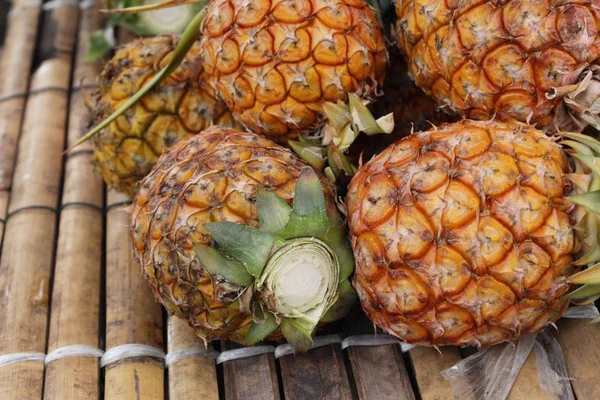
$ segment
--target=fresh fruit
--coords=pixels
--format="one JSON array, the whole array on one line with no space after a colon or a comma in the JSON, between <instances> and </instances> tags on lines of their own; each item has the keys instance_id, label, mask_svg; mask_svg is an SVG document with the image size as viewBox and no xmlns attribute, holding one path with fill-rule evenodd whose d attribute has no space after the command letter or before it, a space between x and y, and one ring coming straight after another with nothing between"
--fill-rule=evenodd
<instances>
[{"instance_id":1,"label":"fresh fruit","mask_svg":"<svg viewBox=\"0 0 600 400\"><path fill-rule=\"evenodd\" d=\"M423 132L415 133L391 146L360 168L348 189L347 208L351 238L356 260L355 285L365 311L374 323L391 334L411 343L485 346L514 339L536 331L559 318L568 305L567 298L593 298L600 293L598 266L568 278L576 268L573 259L576 253L586 252L576 265L599 262L598 229L600 210L600 170L594 162L600 154L600 142L580 134L569 134L564 144L576 150L563 151L557 142L531 126L518 123L463 121ZM585 288L567 295L570 282L587 284Z\"/></svg>"},{"instance_id":2,"label":"fresh fruit","mask_svg":"<svg viewBox=\"0 0 600 400\"><path fill-rule=\"evenodd\" d=\"M267 337L276 338L282 335L298 349L307 349L312 342L312 336L319 322L327 322L343 316L356 297L348 279L354 267L352 253L335 203L333 187L325 178L319 178L313 170L288 150L259 135L223 128L213 127L174 146L163 155L150 174L143 180L134 200L132 211L132 236L135 254L154 293L169 312L187 320L203 340L228 339L244 344L253 344Z\"/></svg>"},{"instance_id":3,"label":"fresh fruit","mask_svg":"<svg viewBox=\"0 0 600 400\"><path fill-rule=\"evenodd\" d=\"M207 128L212 124L233 125L233 119L224 104L217 100L211 88L205 84L199 45L194 45L181 64L168 78L146 95L123 115L94 137L95 146L94 157L97 166L106 183L130 195L134 193L136 183L148 173L164 150L180 140L188 138ZM156 74L171 58L179 36L162 36L133 41L117 50L116 54L105 66L99 80L99 91L95 95L97 103L93 106L97 121L104 118L127 101L142 85Z\"/></svg>"},{"instance_id":4,"label":"fresh fruit","mask_svg":"<svg viewBox=\"0 0 600 400\"><path fill-rule=\"evenodd\" d=\"M491 1L459 2L400 0L396 2L396 33L399 44L409 63L411 73L417 84L442 106L469 118L485 120L495 116L505 120L513 119L534 124L546 131L582 130L589 123L599 125L598 111L594 105L600 94L600 79L595 62L600 55L599 16L594 2L567 0L556 3L544 0L525 1L517 0L502 2Z\"/></svg>"},{"instance_id":5,"label":"fresh fruit","mask_svg":"<svg viewBox=\"0 0 600 400\"><path fill-rule=\"evenodd\" d=\"M364 100L374 96L380 88L386 68L387 56L382 29L372 9L364 0L259 0L252 2L231 2L227 0L212 0L207 7L201 38L202 60L208 76L207 81L225 102L235 117L249 129L283 143L299 134L318 130L323 122L323 102L346 101L348 93L354 93Z\"/></svg>"}]
</instances>

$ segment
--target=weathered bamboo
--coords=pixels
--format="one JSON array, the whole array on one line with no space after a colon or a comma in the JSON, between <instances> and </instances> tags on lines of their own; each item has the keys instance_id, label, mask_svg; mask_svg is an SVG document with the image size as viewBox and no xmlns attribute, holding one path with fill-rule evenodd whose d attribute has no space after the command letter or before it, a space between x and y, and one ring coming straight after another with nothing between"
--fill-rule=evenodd
<instances>
[{"instance_id":1,"label":"weathered bamboo","mask_svg":"<svg viewBox=\"0 0 600 400\"><path fill-rule=\"evenodd\" d=\"M395 400L414 400L415 396L410 381L399 345L395 344L390 345L368 346L353 346L346 348L351 362L353 376L360 399ZM374 333L373 325L359 307L355 307L351 315L346 318L345 323L347 335L370 334Z\"/></svg>"},{"instance_id":2,"label":"weathered bamboo","mask_svg":"<svg viewBox=\"0 0 600 400\"><path fill-rule=\"evenodd\" d=\"M87 345L96 348L100 346L99 324L103 225L103 191L102 182L93 171L91 149L87 143L68 154L66 161L61 213L52 299L48 352L70 345ZM56 360L47 365L44 398L49 399L98 399L100 395L99 359L95 357L68 357ZM76 86L84 75L92 81L100 69L99 63L85 63L89 33L99 28L99 13L97 5L80 12L80 27L75 74L79 79L74 79L72 85ZM70 99L68 143L73 144L85 130L89 119L81 91L73 86ZM66 50L63 42L57 42L62 48Z\"/></svg>"},{"instance_id":3,"label":"weathered bamboo","mask_svg":"<svg viewBox=\"0 0 600 400\"><path fill-rule=\"evenodd\" d=\"M4 320L0 327L0 354L23 352L45 352L50 281L54 256L54 245L56 225L56 211L60 186L67 111L67 93L71 63L64 57L43 62L32 78L32 90L28 100L9 206L9 218L6 225L6 241L3 246L0 267L0 314ZM43 363L27 362L0 367L0 399L32 399L41 398L43 377Z\"/></svg>"},{"instance_id":4,"label":"weathered bamboo","mask_svg":"<svg viewBox=\"0 0 600 400\"><path fill-rule=\"evenodd\" d=\"M224 362L223 367L224 372L225 396L228 400L261 400L280 399L279 389L274 354L268 353L247 358ZM240 346L231 342L222 342L222 346L223 350L228 350L234 348L239 348Z\"/></svg>"},{"instance_id":5,"label":"weathered bamboo","mask_svg":"<svg viewBox=\"0 0 600 400\"><path fill-rule=\"evenodd\" d=\"M110 191L107 197L106 276L106 350L125 344L143 344L163 350L163 323L162 308L155 300L148 285L142 279L140 267L133 258L131 241L129 234L129 201L125 195ZM107 366L105 372L105 399L110 400L121 399L126 400L145 399L152 400L164 398L164 373L162 360L157 360L147 357L125 358L117 363Z\"/></svg>"},{"instance_id":6,"label":"weathered bamboo","mask_svg":"<svg viewBox=\"0 0 600 400\"><path fill-rule=\"evenodd\" d=\"M564 318L558 321L558 331L556 335L557 339L560 344L564 354L568 372L570 378L572 378L571 384L575 395L578 400L596 400L599 396L599 391L598 387L600 380L600 325L596 324L590 324L590 320L578 319L568 319Z\"/></svg>"},{"instance_id":7,"label":"weathered bamboo","mask_svg":"<svg viewBox=\"0 0 600 400\"><path fill-rule=\"evenodd\" d=\"M442 377L441 372L446 369L451 367L461 360L457 347L447 346L436 349L429 347L419 346L409 351L409 355L411 360L417 384L422 400L452 399L454 395L451 385Z\"/></svg>"},{"instance_id":8,"label":"weathered bamboo","mask_svg":"<svg viewBox=\"0 0 600 400\"><path fill-rule=\"evenodd\" d=\"M37 6L30 0L14 0L7 22L7 30L0 62L0 243L2 243L2 234L5 227L3 222L6 218L7 206L12 180L18 140L21 128L26 95L28 89L31 66L35 48L36 38L38 30L41 0Z\"/></svg>"},{"instance_id":9,"label":"weathered bamboo","mask_svg":"<svg viewBox=\"0 0 600 400\"><path fill-rule=\"evenodd\" d=\"M214 359L202 356L196 356L183 359L169 366L168 372L169 380L169 396L170 400L184 400L188 399L219 400L218 386L215 362ZM203 348L204 344L200 338L196 335L191 327L184 321L176 317L170 317L168 324L168 350L170 354L176 351L193 348Z\"/></svg>"}]
</instances>

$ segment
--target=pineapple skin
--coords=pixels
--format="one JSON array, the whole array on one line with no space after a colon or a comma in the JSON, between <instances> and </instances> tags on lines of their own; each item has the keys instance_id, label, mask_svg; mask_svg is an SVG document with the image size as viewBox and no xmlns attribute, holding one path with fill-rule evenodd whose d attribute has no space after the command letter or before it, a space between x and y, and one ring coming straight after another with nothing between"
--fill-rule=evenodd
<instances>
[{"instance_id":1,"label":"pineapple skin","mask_svg":"<svg viewBox=\"0 0 600 400\"><path fill-rule=\"evenodd\" d=\"M377 326L407 342L434 345L465 345L486 346L515 339L536 331L559 318L569 303L559 298L570 289L566 278L574 271L572 255L576 241L569 213L571 208L565 197L568 169L566 157L559 145L534 128L520 123L480 122L465 120L428 131L416 133L396 143L361 167L349 186L347 205L351 239L356 261L354 284L366 313Z\"/></svg>"},{"instance_id":2,"label":"pineapple skin","mask_svg":"<svg viewBox=\"0 0 600 400\"><path fill-rule=\"evenodd\" d=\"M170 313L186 320L206 342L216 339L231 340L243 344L252 318L250 310L241 306L253 292L212 277L194 258L193 246L200 243L210 245L212 239L203 225L208 222L226 221L258 227L258 216L255 201L257 187L265 187L273 191L291 205L297 180L301 169L307 165L290 151L259 135L227 128L212 127L186 141L176 144L161 157L153 170L142 182L134 199L131 216L131 233L135 257L142 267L144 275L156 297ZM337 215L333 187L327 179L321 178L329 215ZM276 338L281 334L277 331L269 337Z\"/></svg>"},{"instance_id":3,"label":"pineapple skin","mask_svg":"<svg viewBox=\"0 0 600 400\"><path fill-rule=\"evenodd\" d=\"M491 0L452 2L438 1L398 0L395 5L398 18L395 30L399 45L408 60L411 74L418 85L441 105L466 118L486 120L495 116L504 120L515 120L536 125L547 132L554 132L557 128L565 130L581 129L564 112L560 112L562 93L551 99L545 97L550 89L577 83L583 69L596 61L600 55L600 37L598 33L600 18L597 1L583 1L567 0L556 2L545 0L526 1L522 0L497 1Z\"/></svg>"},{"instance_id":4,"label":"pineapple skin","mask_svg":"<svg viewBox=\"0 0 600 400\"><path fill-rule=\"evenodd\" d=\"M355 93L360 97L367 98L376 93L384 78L387 61L387 55L382 28L370 6L363 0L265 0L243 1L215 0L208 4L201 42L203 64L209 77L208 82L227 105L236 119L251 131L262 134L282 143L319 128L324 120L321 114L323 101L346 101L347 93Z\"/></svg>"},{"instance_id":5,"label":"pineapple skin","mask_svg":"<svg viewBox=\"0 0 600 400\"><path fill-rule=\"evenodd\" d=\"M200 47L195 44L182 63L172 74L114 122L94 137L94 158L97 169L107 184L130 196L134 194L137 182L149 173L159 156L169 147L181 140L189 138L214 123L231 126L235 123L223 103L217 100L211 88L205 83L204 72L200 58ZM179 37L173 35L135 40L118 49L115 55L105 66L99 78L99 90L95 107L96 121L104 119L122 105L149 80L168 64Z\"/></svg>"}]
</instances>

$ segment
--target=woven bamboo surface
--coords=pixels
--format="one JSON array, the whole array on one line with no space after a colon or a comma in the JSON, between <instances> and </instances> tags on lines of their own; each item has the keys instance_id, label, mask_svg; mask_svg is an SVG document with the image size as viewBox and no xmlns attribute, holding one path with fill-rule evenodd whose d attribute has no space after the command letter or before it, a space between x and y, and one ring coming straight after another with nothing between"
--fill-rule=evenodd
<instances>
[{"instance_id":1,"label":"woven bamboo surface","mask_svg":"<svg viewBox=\"0 0 600 400\"><path fill-rule=\"evenodd\" d=\"M404 354L397 344L341 348L340 343L329 344L300 355L285 355L276 359L271 349L261 355L217 364L214 358L203 356L203 344L183 322L167 316L153 298L131 254L128 231L127 198L114 192L107 192L92 169L90 144L85 144L64 155L64 149L78 139L89 122L84 99L102 65L84 61L88 34L100 26L100 14L93 2L58 1L44 6L35 0L14 0L6 24L4 45L0 52L0 343L0 356L31 352L33 359L0 366L0 399L205 399L375 399L453 399L453 391L440 374L467 354L454 348L415 348ZM556 335L562 346L575 395L580 400L600 398L600 328L579 320L562 320ZM530 354L508 398L533 400L545 398L537 376L535 354ZM336 334L340 337L373 333L372 326L357 308L350 317L318 335ZM130 344L143 345L144 352L101 366L99 355ZM57 353L78 346L85 351L44 363L44 355ZM233 343L214 343L214 350L223 351L239 348ZM187 353L188 357L172 358Z\"/></svg>"}]
</instances>

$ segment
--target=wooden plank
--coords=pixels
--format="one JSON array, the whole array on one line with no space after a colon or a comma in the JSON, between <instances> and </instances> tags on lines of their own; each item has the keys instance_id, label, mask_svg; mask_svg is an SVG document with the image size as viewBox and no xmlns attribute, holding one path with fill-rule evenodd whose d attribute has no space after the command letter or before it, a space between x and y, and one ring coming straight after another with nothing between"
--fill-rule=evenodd
<instances>
[{"instance_id":1,"label":"wooden plank","mask_svg":"<svg viewBox=\"0 0 600 400\"><path fill-rule=\"evenodd\" d=\"M351 363L353 376L360 399L369 400L392 400L401 399L414 400L415 396L399 345L383 345L379 346L352 346L347 349ZM373 325L362 311L358 305L346 319L346 331L347 335L371 334L375 333Z\"/></svg>"},{"instance_id":2,"label":"wooden plank","mask_svg":"<svg viewBox=\"0 0 600 400\"><path fill-rule=\"evenodd\" d=\"M537 361L535 351L533 348L522 367L508 396L508 400L521 400L544 399L547 397L540 384L537 372Z\"/></svg>"},{"instance_id":3,"label":"wooden plank","mask_svg":"<svg viewBox=\"0 0 600 400\"><path fill-rule=\"evenodd\" d=\"M169 376L169 396L170 400L184 400L192 398L206 400L218 400L219 396L215 360L211 358L202 356L196 356L183 359L169 366L168 372ZM168 328L168 349L169 353L176 351L193 348L203 348L204 344L189 325L184 321L176 317L169 317Z\"/></svg>"},{"instance_id":4,"label":"wooden plank","mask_svg":"<svg viewBox=\"0 0 600 400\"><path fill-rule=\"evenodd\" d=\"M329 345L311 350L303 354L289 355L284 356L279 359L281 369L284 393L286 399L296 400L309 399L351 399L352 395L340 345Z\"/></svg>"},{"instance_id":5,"label":"wooden plank","mask_svg":"<svg viewBox=\"0 0 600 400\"><path fill-rule=\"evenodd\" d=\"M163 328L162 308L155 300L150 288L142 278L140 267L133 257L129 229L129 199L124 195L111 191L107 194L106 279L106 346L107 350L120 345L129 344L143 344L163 349ZM105 377L105 400L151 399L164 399L164 372L162 363L148 358L130 358L106 367Z\"/></svg>"},{"instance_id":6,"label":"wooden plank","mask_svg":"<svg viewBox=\"0 0 600 400\"><path fill-rule=\"evenodd\" d=\"M100 304L103 225L103 185L101 179L94 172L91 153L81 150L91 150L91 145L86 143L72 155L67 155L63 191L61 214L52 300L48 352L70 345L88 345L96 348L100 346ZM48 399L100 399L100 376L99 359L95 357L67 357L47 364L44 395ZM87 52L88 34L99 27L99 12L96 4L80 14L80 29L75 74L81 76L87 72L89 76L99 70L99 63L88 64L84 60ZM89 122L89 116L84 104L81 91L72 88L69 118L68 145L72 144L78 139Z\"/></svg>"},{"instance_id":7,"label":"wooden plank","mask_svg":"<svg viewBox=\"0 0 600 400\"><path fill-rule=\"evenodd\" d=\"M558 330L556 337L561 346L565 359L569 376L574 393L578 400L595 400L599 398L600 366L600 325L596 324L594 325L590 324L589 320L579 319L569 319L565 318L558 321Z\"/></svg>"},{"instance_id":8,"label":"wooden plank","mask_svg":"<svg viewBox=\"0 0 600 400\"><path fill-rule=\"evenodd\" d=\"M449 346L440 347L439 351L430 347L419 346L410 350L409 353L417 384L422 400L439 400L452 399L454 396L454 392L449 382L442 377L441 372L459 362L461 358L457 348Z\"/></svg>"},{"instance_id":9,"label":"wooden plank","mask_svg":"<svg viewBox=\"0 0 600 400\"><path fill-rule=\"evenodd\" d=\"M225 397L229 400L259 400L280 399L279 388L274 355L270 353L237 360L228 361L223 364L225 387ZM222 342L222 348L225 350L234 348L238 348L241 346L228 342Z\"/></svg>"}]
</instances>

